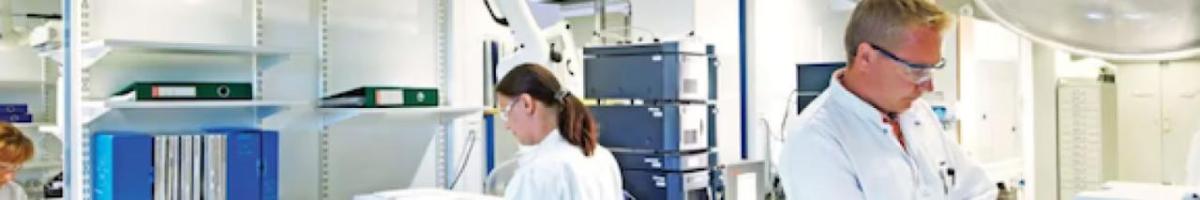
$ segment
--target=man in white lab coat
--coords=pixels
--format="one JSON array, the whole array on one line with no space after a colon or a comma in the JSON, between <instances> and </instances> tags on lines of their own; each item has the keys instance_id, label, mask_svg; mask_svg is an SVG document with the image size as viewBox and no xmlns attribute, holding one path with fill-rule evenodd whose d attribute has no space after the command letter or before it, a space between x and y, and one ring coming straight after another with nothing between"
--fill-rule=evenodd
<instances>
[{"instance_id":1,"label":"man in white lab coat","mask_svg":"<svg viewBox=\"0 0 1200 200\"><path fill-rule=\"evenodd\" d=\"M954 141L943 132L939 122L928 104L918 99L923 93L932 90L931 71L942 67L944 60L941 56L941 32L950 19L943 11L925 0L863 0L857 6L847 27L845 45L847 50L848 66L834 73L829 87L793 121L781 158L780 174L788 199L995 199L997 191L977 163L966 157Z\"/></svg>"}]
</instances>

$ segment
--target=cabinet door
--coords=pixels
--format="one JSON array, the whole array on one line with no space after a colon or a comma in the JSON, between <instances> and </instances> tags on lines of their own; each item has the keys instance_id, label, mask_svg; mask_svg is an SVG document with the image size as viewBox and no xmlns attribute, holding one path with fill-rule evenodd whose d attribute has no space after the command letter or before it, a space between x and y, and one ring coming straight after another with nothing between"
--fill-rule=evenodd
<instances>
[{"instance_id":1,"label":"cabinet door","mask_svg":"<svg viewBox=\"0 0 1200 200\"><path fill-rule=\"evenodd\" d=\"M1160 88L1161 69L1157 63L1133 63L1129 64L1120 64L1119 73L1117 73L1118 107L1118 179L1128 181L1151 182L1162 182L1162 157L1160 148L1162 141L1161 120L1162 116Z\"/></svg>"},{"instance_id":2,"label":"cabinet door","mask_svg":"<svg viewBox=\"0 0 1200 200\"><path fill-rule=\"evenodd\" d=\"M1163 105L1162 109L1165 120L1163 126L1164 135L1162 139L1163 165L1164 181L1182 184L1186 175L1186 165L1193 134L1200 131L1200 95L1200 80L1195 77L1200 74L1200 60L1192 60L1190 61L1164 63L1162 77Z\"/></svg>"},{"instance_id":3,"label":"cabinet door","mask_svg":"<svg viewBox=\"0 0 1200 200\"><path fill-rule=\"evenodd\" d=\"M967 32L962 35L959 41L965 43L962 50L960 71L959 86L960 131L961 143L967 153L985 165L1001 163L1020 158L1023 146L1016 130L1021 103L1019 87L1022 39L999 24L980 20L972 20L968 23L964 23L962 29ZM1000 171L1009 169L984 169ZM994 174L999 177L1010 176Z\"/></svg>"}]
</instances>

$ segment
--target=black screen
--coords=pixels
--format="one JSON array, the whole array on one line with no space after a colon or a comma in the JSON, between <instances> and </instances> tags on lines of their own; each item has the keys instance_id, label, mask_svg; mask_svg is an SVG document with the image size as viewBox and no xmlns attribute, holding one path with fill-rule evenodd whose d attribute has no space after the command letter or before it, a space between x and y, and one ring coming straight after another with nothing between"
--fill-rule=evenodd
<instances>
[{"instance_id":1,"label":"black screen","mask_svg":"<svg viewBox=\"0 0 1200 200\"><path fill-rule=\"evenodd\" d=\"M801 112L809 104L823 91L828 87L832 74L838 69L839 69L847 64L838 62L839 63L823 63L801 64L797 65L797 90L799 94L797 98L797 113Z\"/></svg>"}]
</instances>

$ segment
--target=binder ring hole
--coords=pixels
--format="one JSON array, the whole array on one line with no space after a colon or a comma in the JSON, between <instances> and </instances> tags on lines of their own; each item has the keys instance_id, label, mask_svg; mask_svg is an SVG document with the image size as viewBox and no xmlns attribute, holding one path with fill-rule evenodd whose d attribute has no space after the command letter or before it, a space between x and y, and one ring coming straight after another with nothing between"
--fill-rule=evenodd
<instances>
[{"instance_id":1,"label":"binder ring hole","mask_svg":"<svg viewBox=\"0 0 1200 200\"><path fill-rule=\"evenodd\" d=\"M228 85L222 85L217 88L217 93L219 97L226 98L230 96L231 90Z\"/></svg>"}]
</instances>

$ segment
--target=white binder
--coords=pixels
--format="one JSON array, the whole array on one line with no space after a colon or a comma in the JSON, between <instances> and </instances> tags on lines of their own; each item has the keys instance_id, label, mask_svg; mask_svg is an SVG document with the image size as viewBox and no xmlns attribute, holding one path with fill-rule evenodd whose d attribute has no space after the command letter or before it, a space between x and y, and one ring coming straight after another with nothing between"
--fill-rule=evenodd
<instances>
[{"instance_id":1,"label":"white binder","mask_svg":"<svg viewBox=\"0 0 1200 200\"><path fill-rule=\"evenodd\" d=\"M168 145L166 136L158 135L154 137L154 189L154 200L167 200L166 188L167 176L166 177Z\"/></svg>"}]
</instances>

